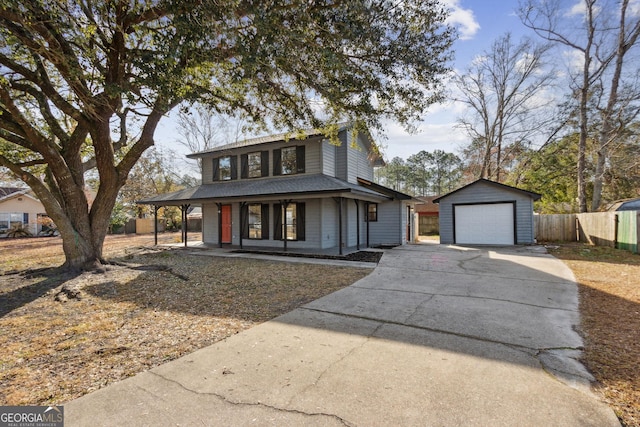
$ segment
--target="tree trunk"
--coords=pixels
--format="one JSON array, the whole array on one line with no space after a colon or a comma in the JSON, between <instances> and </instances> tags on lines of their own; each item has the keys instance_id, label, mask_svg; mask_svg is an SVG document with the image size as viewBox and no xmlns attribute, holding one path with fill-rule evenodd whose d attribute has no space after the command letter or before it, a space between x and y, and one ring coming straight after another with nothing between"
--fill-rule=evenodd
<instances>
[{"instance_id":1,"label":"tree trunk","mask_svg":"<svg viewBox=\"0 0 640 427\"><path fill-rule=\"evenodd\" d=\"M603 145L601 140L600 142L600 148L597 153L597 159L594 178L594 182L592 199L591 210L596 212L599 208L601 203L604 180L604 175L606 163L607 156L606 151L607 151L606 146Z\"/></svg>"},{"instance_id":2,"label":"tree trunk","mask_svg":"<svg viewBox=\"0 0 640 427\"><path fill-rule=\"evenodd\" d=\"M618 100L618 90L622 73L624 57L627 52L636 42L640 34L640 26L637 19L632 32L627 40L626 33L626 13L629 2L628 0L621 1L620 12L620 26L618 36L618 40L615 58L615 66L611 81L609 96L606 107L603 113L602 127L599 136L599 148L594 180L594 187L592 199L592 211L599 209L601 203L604 180L605 167L611 141L615 138L614 121L614 113Z\"/></svg>"}]
</instances>

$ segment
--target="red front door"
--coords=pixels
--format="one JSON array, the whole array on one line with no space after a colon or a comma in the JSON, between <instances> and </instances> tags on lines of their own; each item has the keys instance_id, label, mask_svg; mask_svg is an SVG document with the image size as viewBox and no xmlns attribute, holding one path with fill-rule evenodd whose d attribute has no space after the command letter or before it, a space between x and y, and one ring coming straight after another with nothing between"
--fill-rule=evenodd
<instances>
[{"instance_id":1,"label":"red front door","mask_svg":"<svg viewBox=\"0 0 640 427\"><path fill-rule=\"evenodd\" d=\"M221 243L232 243L232 224L231 205L222 205L221 208Z\"/></svg>"}]
</instances>

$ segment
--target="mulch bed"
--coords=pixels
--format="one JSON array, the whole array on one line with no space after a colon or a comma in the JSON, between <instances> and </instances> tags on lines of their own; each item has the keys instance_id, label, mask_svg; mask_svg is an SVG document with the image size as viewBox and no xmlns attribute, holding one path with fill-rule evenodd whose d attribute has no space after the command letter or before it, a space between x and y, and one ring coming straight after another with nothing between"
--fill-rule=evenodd
<instances>
[{"instance_id":1,"label":"mulch bed","mask_svg":"<svg viewBox=\"0 0 640 427\"><path fill-rule=\"evenodd\" d=\"M253 250L239 249L232 251L236 253L250 253L268 255L279 256L298 257L316 259L344 260L346 261L378 263L384 252L376 251L358 251L350 253L346 255L315 254L311 253L302 253L266 250Z\"/></svg>"}]
</instances>

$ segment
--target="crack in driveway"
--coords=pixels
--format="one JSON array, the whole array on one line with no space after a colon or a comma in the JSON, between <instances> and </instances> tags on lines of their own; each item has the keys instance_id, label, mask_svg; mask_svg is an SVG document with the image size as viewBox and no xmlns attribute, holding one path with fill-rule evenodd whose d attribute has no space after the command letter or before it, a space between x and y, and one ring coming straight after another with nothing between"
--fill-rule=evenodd
<instances>
[{"instance_id":1,"label":"crack in driveway","mask_svg":"<svg viewBox=\"0 0 640 427\"><path fill-rule=\"evenodd\" d=\"M351 288L361 289L369 291L382 291L403 293L410 294L425 295L449 297L469 298L482 300L504 302L545 309L557 310L571 312L578 312L578 309L571 309L559 307L541 305L508 299L482 296L475 296L468 293L464 294L433 292L424 292L413 290L404 290L391 288L377 287L375 288L352 285ZM430 298L426 301L429 301L433 298Z\"/></svg>"},{"instance_id":2,"label":"crack in driveway","mask_svg":"<svg viewBox=\"0 0 640 427\"><path fill-rule=\"evenodd\" d=\"M233 400L222 394L213 392L204 392L192 389L178 381L164 376L156 372L148 371L151 374L165 381L169 382L178 386L185 391L198 395L214 397L227 404L235 406L255 406L273 410L280 412L298 414L310 417L326 417L331 418L346 426L353 426L353 424L335 414L332 414L320 412L307 412L296 409L283 408L261 402L246 402Z\"/></svg>"}]
</instances>

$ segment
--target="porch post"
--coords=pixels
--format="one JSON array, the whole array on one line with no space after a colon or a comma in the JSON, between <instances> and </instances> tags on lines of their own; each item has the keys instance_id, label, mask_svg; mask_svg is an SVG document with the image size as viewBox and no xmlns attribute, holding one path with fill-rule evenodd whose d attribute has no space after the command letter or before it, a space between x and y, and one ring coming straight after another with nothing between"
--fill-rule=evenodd
<instances>
[{"instance_id":1,"label":"porch post","mask_svg":"<svg viewBox=\"0 0 640 427\"><path fill-rule=\"evenodd\" d=\"M287 252L288 248L287 246L288 242L287 227L287 219L286 215L288 206L290 202L290 200L284 200L280 202L281 204L281 209L283 209L282 215L284 227L283 232L284 247L284 251Z\"/></svg>"},{"instance_id":2,"label":"porch post","mask_svg":"<svg viewBox=\"0 0 640 427\"><path fill-rule=\"evenodd\" d=\"M153 205L154 209L154 245L157 246L158 244L158 218L157 220L159 207L158 205Z\"/></svg>"},{"instance_id":3,"label":"porch post","mask_svg":"<svg viewBox=\"0 0 640 427\"><path fill-rule=\"evenodd\" d=\"M187 215L187 211L190 206L190 204L183 204L182 206L181 204L182 218L182 231L181 229L182 234L182 238L184 245L185 249L187 247L188 233Z\"/></svg>"},{"instance_id":4,"label":"porch post","mask_svg":"<svg viewBox=\"0 0 640 427\"><path fill-rule=\"evenodd\" d=\"M366 247L369 248L370 246L370 231L369 210L369 201L365 203L366 233Z\"/></svg>"},{"instance_id":5,"label":"porch post","mask_svg":"<svg viewBox=\"0 0 640 427\"><path fill-rule=\"evenodd\" d=\"M343 229L342 220L342 216L343 198L341 197L337 197L339 198L334 198L334 200L338 205L338 212L339 242L338 241L339 247L339 255L343 255L343 247L342 249L343 241L343 232L342 227Z\"/></svg>"},{"instance_id":6,"label":"porch post","mask_svg":"<svg viewBox=\"0 0 640 427\"><path fill-rule=\"evenodd\" d=\"M357 199L353 199L355 203L356 207L356 220L357 240L357 250L360 250L360 225L359 202Z\"/></svg>"},{"instance_id":7,"label":"porch post","mask_svg":"<svg viewBox=\"0 0 640 427\"><path fill-rule=\"evenodd\" d=\"M239 236L239 241L240 249L243 249L243 242L244 222L243 213L246 202L240 202L239 204L240 210L239 214L240 218L240 224L239 229L240 227Z\"/></svg>"}]
</instances>

